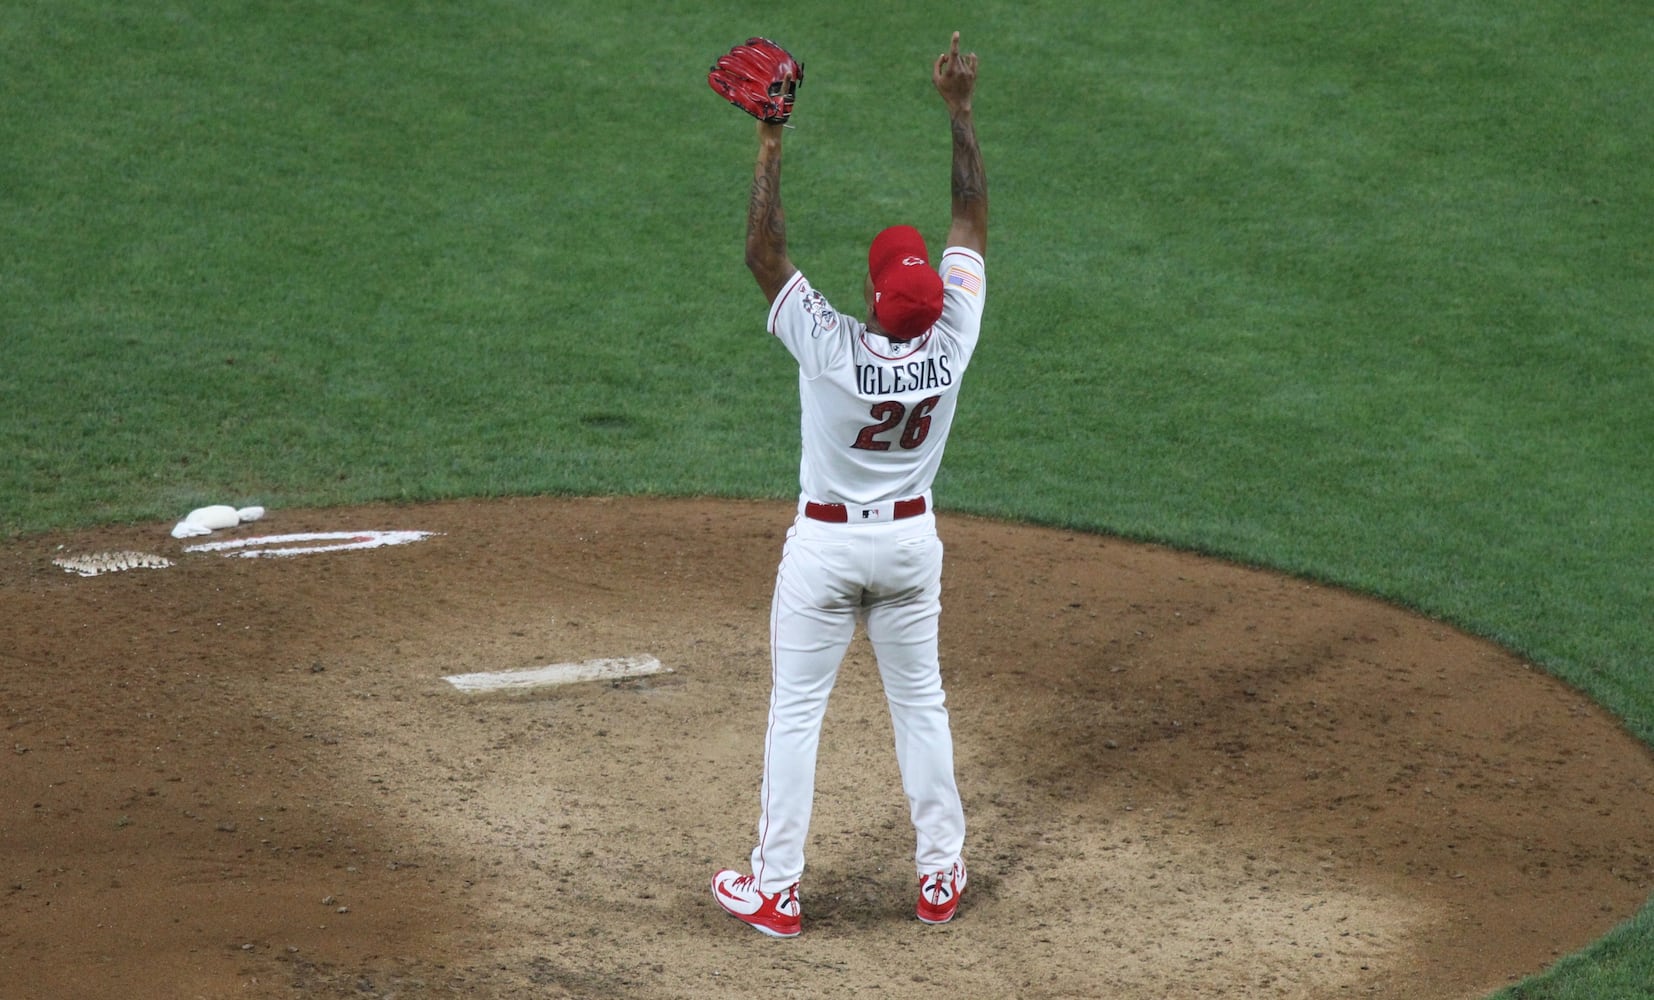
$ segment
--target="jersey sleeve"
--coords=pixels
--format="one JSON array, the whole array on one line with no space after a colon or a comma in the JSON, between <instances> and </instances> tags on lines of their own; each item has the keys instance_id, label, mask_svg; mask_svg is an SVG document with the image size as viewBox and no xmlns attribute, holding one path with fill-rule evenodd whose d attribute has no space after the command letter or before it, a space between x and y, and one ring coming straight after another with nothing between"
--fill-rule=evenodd
<instances>
[{"instance_id":1,"label":"jersey sleeve","mask_svg":"<svg viewBox=\"0 0 1654 1000\"><path fill-rule=\"evenodd\" d=\"M801 272L797 272L786 284L771 306L767 321L767 329L782 342L798 363L805 378L816 378L831 365L834 356L842 347L850 322L836 312L823 294L813 288Z\"/></svg>"},{"instance_id":2,"label":"jersey sleeve","mask_svg":"<svg viewBox=\"0 0 1654 1000\"><path fill-rule=\"evenodd\" d=\"M938 269L943 281L943 312L937 324L945 335L955 339L968 357L978 339L984 310L986 291L985 265L982 256L969 248L955 246L947 248L939 261Z\"/></svg>"}]
</instances>

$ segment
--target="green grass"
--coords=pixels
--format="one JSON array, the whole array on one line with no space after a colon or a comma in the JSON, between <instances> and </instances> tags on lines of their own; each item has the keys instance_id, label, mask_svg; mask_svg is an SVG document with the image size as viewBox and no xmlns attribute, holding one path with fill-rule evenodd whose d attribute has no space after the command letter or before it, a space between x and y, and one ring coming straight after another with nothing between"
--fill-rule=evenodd
<instances>
[{"instance_id":1,"label":"green grass","mask_svg":"<svg viewBox=\"0 0 1654 1000\"><path fill-rule=\"evenodd\" d=\"M1654 907L1645 907L1641 914L1616 929L1587 952L1566 957L1541 976L1534 977L1496 994L1493 1000L1582 1000L1587 997L1608 1000L1644 1000L1654 994L1654 953L1647 943L1654 938Z\"/></svg>"},{"instance_id":2,"label":"green grass","mask_svg":"<svg viewBox=\"0 0 1654 1000\"><path fill-rule=\"evenodd\" d=\"M1635 3L1144 3L839 4L794 10L736 2L701 5L189 0L118 5L64 0L0 7L0 494L0 535L125 520L171 520L201 503L326 504L489 495L634 493L788 497L796 490L797 411L791 362L762 332L763 302L740 262L752 126L705 87L704 66L731 41L760 30L796 48L808 70L784 171L792 254L834 300L857 302L866 237L884 223L908 221L939 238L948 213L946 124L924 69L955 26L984 57L978 114L993 199L992 300L938 493L945 507L1150 539L1365 590L1496 639L1580 687L1654 742L1649 610L1654 604L1654 132L1647 127L1654 21ZM1641 996L1654 952L1650 912L1511 997Z\"/></svg>"}]
</instances>

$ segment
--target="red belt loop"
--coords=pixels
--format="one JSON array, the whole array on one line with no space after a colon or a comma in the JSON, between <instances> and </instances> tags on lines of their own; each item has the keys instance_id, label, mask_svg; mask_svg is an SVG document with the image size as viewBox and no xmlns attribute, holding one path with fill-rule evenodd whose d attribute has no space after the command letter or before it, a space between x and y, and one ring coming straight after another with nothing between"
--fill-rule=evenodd
<instances>
[{"instance_id":1,"label":"red belt loop","mask_svg":"<svg viewBox=\"0 0 1654 1000\"><path fill-rule=\"evenodd\" d=\"M849 523L849 510L846 505L834 503L821 503L810 501L805 504L805 514L808 518L829 523ZM903 519L924 514L927 510L926 499L922 496L914 498L896 501L893 506L892 519Z\"/></svg>"}]
</instances>

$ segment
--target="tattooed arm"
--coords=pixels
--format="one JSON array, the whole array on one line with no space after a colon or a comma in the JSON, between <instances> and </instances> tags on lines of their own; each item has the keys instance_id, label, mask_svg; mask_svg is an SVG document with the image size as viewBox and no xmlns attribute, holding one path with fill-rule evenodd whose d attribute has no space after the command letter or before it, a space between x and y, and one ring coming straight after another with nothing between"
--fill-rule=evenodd
<instances>
[{"instance_id":1,"label":"tattooed arm","mask_svg":"<svg viewBox=\"0 0 1654 1000\"><path fill-rule=\"evenodd\" d=\"M759 147L748 211L745 257L747 265L769 302L773 303L787 282L797 271L787 255L785 228L780 192L781 144L782 125L758 122Z\"/></svg>"},{"instance_id":2,"label":"tattooed arm","mask_svg":"<svg viewBox=\"0 0 1654 1000\"><path fill-rule=\"evenodd\" d=\"M987 240L987 190L980 149L977 141L972 113L972 101L976 82L978 59L975 53L960 55L959 34L956 30L952 36L950 51L939 56L933 66L933 82L948 108L952 138L952 221L946 245L965 247L984 254Z\"/></svg>"}]
</instances>

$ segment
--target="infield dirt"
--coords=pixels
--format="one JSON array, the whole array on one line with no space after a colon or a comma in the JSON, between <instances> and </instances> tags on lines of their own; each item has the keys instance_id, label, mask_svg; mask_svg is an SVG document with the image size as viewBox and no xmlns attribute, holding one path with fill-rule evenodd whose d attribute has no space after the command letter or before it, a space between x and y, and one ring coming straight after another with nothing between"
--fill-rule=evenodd
<instances>
[{"instance_id":1,"label":"infield dirt","mask_svg":"<svg viewBox=\"0 0 1654 1000\"><path fill-rule=\"evenodd\" d=\"M800 939L774 942L722 914L706 890L715 868L743 866L753 838L768 680L767 601L791 505L707 500L527 499L271 513L215 539L297 532L411 530L437 533L411 545L276 558L189 552L156 523L27 538L0 548L0 994L4 997L776 997L1475 997L1540 969L1632 915L1654 889L1654 757L1592 702L1492 644L1372 599L1173 551L1084 534L939 515L945 545L943 661L967 815L971 887L953 924L932 928L913 919L912 841L877 674L861 636L844 664L824 733ZM670 673L506 695L460 694L443 676L632 655L656 656ZM83 578L52 565L54 557L104 550L155 552L176 564Z\"/></svg>"}]
</instances>

